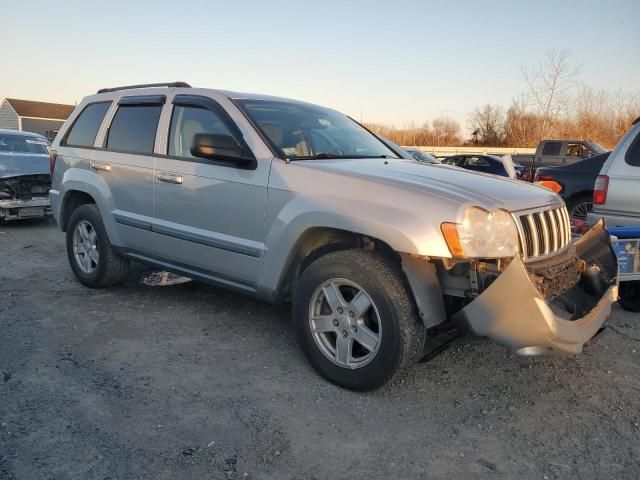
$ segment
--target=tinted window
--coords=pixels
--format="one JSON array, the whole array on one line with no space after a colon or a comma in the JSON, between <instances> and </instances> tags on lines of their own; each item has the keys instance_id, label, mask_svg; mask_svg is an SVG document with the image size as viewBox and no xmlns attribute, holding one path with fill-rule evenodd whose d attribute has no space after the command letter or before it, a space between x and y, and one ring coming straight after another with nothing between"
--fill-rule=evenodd
<instances>
[{"instance_id":1,"label":"tinted window","mask_svg":"<svg viewBox=\"0 0 640 480\"><path fill-rule=\"evenodd\" d=\"M542 155L547 156L559 156L560 154L561 149L562 145L562 142L547 142L544 146L543 148Z\"/></svg>"},{"instance_id":2,"label":"tinted window","mask_svg":"<svg viewBox=\"0 0 640 480\"><path fill-rule=\"evenodd\" d=\"M640 167L640 130L635 139L629 148L625 156L625 160L627 164Z\"/></svg>"},{"instance_id":3,"label":"tinted window","mask_svg":"<svg viewBox=\"0 0 640 480\"><path fill-rule=\"evenodd\" d=\"M190 148L195 134L200 133L204 133L233 136L231 132L218 114L210 110L204 108L180 106L175 106L172 116L169 137L168 155L190 158L195 158L191 153Z\"/></svg>"},{"instance_id":4,"label":"tinted window","mask_svg":"<svg viewBox=\"0 0 640 480\"><path fill-rule=\"evenodd\" d=\"M109 149L137 153L152 153L154 145L159 116L163 105L155 104L148 104L146 105L120 105L115 115L110 127L106 147Z\"/></svg>"},{"instance_id":5,"label":"tinted window","mask_svg":"<svg viewBox=\"0 0 640 480\"><path fill-rule=\"evenodd\" d=\"M101 103L96 103L88 105L80 114L73 125L65 140L64 144L75 146L92 147L95 141L97 133L111 102L105 102Z\"/></svg>"}]
</instances>

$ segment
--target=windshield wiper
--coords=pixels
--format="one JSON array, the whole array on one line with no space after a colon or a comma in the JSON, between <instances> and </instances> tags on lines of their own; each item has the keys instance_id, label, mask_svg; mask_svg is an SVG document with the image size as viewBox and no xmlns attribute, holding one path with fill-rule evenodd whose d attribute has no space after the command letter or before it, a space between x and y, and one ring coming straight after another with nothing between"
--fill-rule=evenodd
<instances>
[{"instance_id":1,"label":"windshield wiper","mask_svg":"<svg viewBox=\"0 0 640 480\"><path fill-rule=\"evenodd\" d=\"M356 158L360 158L348 155L340 155L327 153L323 152L315 155L302 156L298 156L290 157L290 160L304 160L327 159L335 159Z\"/></svg>"},{"instance_id":2,"label":"windshield wiper","mask_svg":"<svg viewBox=\"0 0 640 480\"><path fill-rule=\"evenodd\" d=\"M397 158L387 155L340 155L323 152L316 155L304 156L297 156L288 158L292 161L299 160L331 159L353 159L376 158Z\"/></svg>"}]
</instances>

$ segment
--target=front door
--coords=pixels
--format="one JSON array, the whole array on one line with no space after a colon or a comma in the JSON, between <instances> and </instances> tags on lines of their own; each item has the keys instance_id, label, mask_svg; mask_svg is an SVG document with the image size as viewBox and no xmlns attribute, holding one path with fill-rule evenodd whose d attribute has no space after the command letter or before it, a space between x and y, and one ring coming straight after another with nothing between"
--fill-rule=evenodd
<instances>
[{"instance_id":1,"label":"front door","mask_svg":"<svg viewBox=\"0 0 640 480\"><path fill-rule=\"evenodd\" d=\"M168 126L166 141L166 155L159 156L156 160L154 187L154 247L162 258L205 274L213 280L250 291L255 290L264 252L264 236L268 178L270 159L258 158L250 167L240 167L232 162L195 158L190 150L194 134L202 133L231 135L240 142L244 142L242 133L226 111L214 100L206 96L184 94L173 96L170 112L165 119Z\"/></svg>"}]
</instances>

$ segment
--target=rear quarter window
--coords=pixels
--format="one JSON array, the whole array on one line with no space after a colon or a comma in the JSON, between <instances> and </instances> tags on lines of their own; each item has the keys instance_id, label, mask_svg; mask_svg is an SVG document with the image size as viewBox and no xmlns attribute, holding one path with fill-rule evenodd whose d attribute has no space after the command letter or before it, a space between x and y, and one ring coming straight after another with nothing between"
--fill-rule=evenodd
<instances>
[{"instance_id":1,"label":"rear quarter window","mask_svg":"<svg viewBox=\"0 0 640 480\"><path fill-rule=\"evenodd\" d=\"M541 155L546 156L559 156L562 146L562 142L546 142L543 148Z\"/></svg>"},{"instance_id":2,"label":"rear quarter window","mask_svg":"<svg viewBox=\"0 0 640 480\"><path fill-rule=\"evenodd\" d=\"M630 146L626 153L625 158L626 163L632 166L640 167L640 131L639 129L633 142Z\"/></svg>"},{"instance_id":3,"label":"rear quarter window","mask_svg":"<svg viewBox=\"0 0 640 480\"><path fill-rule=\"evenodd\" d=\"M142 104L140 105L120 105L116 113L110 126L106 144L106 148L110 150L133 153L149 154L153 152L159 117L162 109L162 104Z\"/></svg>"},{"instance_id":4,"label":"rear quarter window","mask_svg":"<svg viewBox=\"0 0 640 480\"><path fill-rule=\"evenodd\" d=\"M87 105L74 122L64 140L63 145L86 147L93 147L98 131L111 102L100 102Z\"/></svg>"}]
</instances>

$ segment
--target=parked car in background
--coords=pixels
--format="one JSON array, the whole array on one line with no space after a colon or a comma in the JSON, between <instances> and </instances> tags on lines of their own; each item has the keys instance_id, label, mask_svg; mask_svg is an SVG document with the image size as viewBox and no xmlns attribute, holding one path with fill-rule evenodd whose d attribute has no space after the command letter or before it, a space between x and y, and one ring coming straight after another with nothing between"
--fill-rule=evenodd
<instances>
[{"instance_id":1,"label":"parked car in background","mask_svg":"<svg viewBox=\"0 0 640 480\"><path fill-rule=\"evenodd\" d=\"M513 161L518 163L528 168L534 173L537 168L545 166L557 166L566 165L578 162L593 156L608 152L607 149L595 142L579 140L541 140L538 145L534 155L528 155L518 154L512 155Z\"/></svg>"},{"instance_id":2,"label":"parked car in background","mask_svg":"<svg viewBox=\"0 0 640 480\"><path fill-rule=\"evenodd\" d=\"M42 217L51 213L48 193L51 185L48 143L45 137L32 133L9 130L0 130L0 221Z\"/></svg>"},{"instance_id":3,"label":"parked car in background","mask_svg":"<svg viewBox=\"0 0 640 480\"><path fill-rule=\"evenodd\" d=\"M438 164L443 163L432 155L426 152L424 152L418 149L412 148L407 148L403 147L405 151L406 151L416 160L425 163L434 164Z\"/></svg>"},{"instance_id":4,"label":"parked car in background","mask_svg":"<svg viewBox=\"0 0 640 480\"><path fill-rule=\"evenodd\" d=\"M443 163L478 172L485 173L507 177L509 177L508 171L505 167L501 157L493 155L484 155L462 154L444 158Z\"/></svg>"},{"instance_id":5,"label":"parked car in background","mask_svg":"<svg viewBox=\"0 0 640 480\"><path fill-rule=\"evenodd\" d=\"M529 181L531 181L531 176L530 178L529 170L527 167L515 162L513 162L514 168L516 172L518 180Z\"/></svg>"},{"instance_id":6,"label":"parked car in background","mask_svg":"<svg viewBox=\"0 0 640 480\"><path fill-rule=\"evenodd\" d=\"M594 185L599 173L610 154L608 151L607 153L596 155L582 161L562 166L550 167L541 167L536 170L534 182L559 194L564 199L572 221L586 221L588 213L593 210L593 197Z\"/></svg>"},{"instance_id":7,"label":"parked car in background","mask_svg":"<svg viewBox=\"0 0 640 480\"><path fill-rule=\"evenodd\" d=\"M537 185L407 160L403 155L342 113L316 105L282 98L190 87L184 82L105 89L83 99L61 129L51 149L53 184L50 194L54 217L66 236L67 257L78 282L95 289L124 282L130 260L141 262L273 302L292 302L292 322L301 346L315 370L337 385L361 391L377 388L423 356L428 329L452 320L527 356L554 353L576 354L599 331L617 297L617 269L609 235L601 222L579 240L572 243L567 211L561 197Z\"/></svg>"},{"instance_id":8,"label":"parked car in background","mask_svg":"<svg viewBox=\"0 0 640 480\"><path fill-rule=\"evenodd\" d=\"M640 226L640 117L633 124L632 128L625 134L604 164L595 182L593 198L593 212L589 213L587 223L593 224L600 218L605 218L607 226Z\"/></svg>"}]
</instances>

